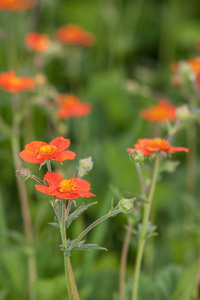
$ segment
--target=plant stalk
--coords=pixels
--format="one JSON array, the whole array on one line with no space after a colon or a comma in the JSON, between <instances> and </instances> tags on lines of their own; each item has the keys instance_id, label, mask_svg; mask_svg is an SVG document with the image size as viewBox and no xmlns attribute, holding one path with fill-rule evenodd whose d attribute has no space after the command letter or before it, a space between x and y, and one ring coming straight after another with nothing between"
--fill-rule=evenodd
<instances>
[{"instance_id":1,"label":"plant stalk","mask_svg":"<svg viewBox=\"0 0 200 300\"><path fill-rule=\"evenodd\" d=\"M144 210L142 224L142 230L141 234L139 238L139 244L137 252L136 261L136 263L134 275L133 288L132 300L137 300L138 292L139 279L141 267L141 265L146 239L146 229L149 218L152 202L155 189L155 185L158 171L159 161L159 154L158 152L155 159L155 163L151 183L150 190L148 198L148 202L143 204Z\"/></svg>"},{"instance_id":2,"label":"plant stalk","mask_svg":"<svg viewBox=\"0 0 200 300\"><path fill-rule=\"evenodd\" d=\"M127 260L129 247L131 236L131 232L132 226L130 223L127 227L125 236L122 251L121 258L120 271L119 288L119 300L124 300L124 292L125 274L127 264Z\"/></svg>"},{"instance_id":3,"label":"plant stalk","mask_svg":"<svg viewBox=\"0 0 200 300\"><path fill-rule=\"evenodd\" d=\"M20 205L21 209L24 228L26 240L27 243L32 246L33 244L33 233L30 214L30 210L28 200L26 188L24 182L17 180L17 184L19 195ZM20 118L18 114L19 108L19 102L18 95L14 95L16 96L12 98L13 112L12 136L11 143L15 170L22 168L21 167L21 162L19 158L20 146L19 138L20 122ZM30 283L29 291L30 295L30 299L36 299L33 289L33 287L37 279L37 275L36 260L35 256L34 251L28 258L29 281Z\"/></svg>"}]
</instances>

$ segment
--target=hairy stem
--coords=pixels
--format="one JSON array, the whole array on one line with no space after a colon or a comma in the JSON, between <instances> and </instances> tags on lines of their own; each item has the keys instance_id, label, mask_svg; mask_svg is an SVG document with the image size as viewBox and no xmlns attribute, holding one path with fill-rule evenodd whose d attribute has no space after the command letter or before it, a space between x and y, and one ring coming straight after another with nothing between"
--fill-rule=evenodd
<instances>
[{"instance_id":1,"label":"hairy stem","mask_svg":"<svg viewBox=\"0 0 200 300\"><path fill-rule=\"evenodd\" d=\"M125 237L122 250L121 258L120 271L119 288L119 300L124 300L124 292L125 274L127 262L128 252L131 237L131 233L132 225L128 225L130 226L127 226Z\"/></svg>"},{"instance_id":2,"label":"hairy stem","mask_svg":"<svg viewBox=\"0 0 200 300\"><path fill-rule=\"evenodd\" d=\"M71 245L68 250L72 250L75 245L85 236L88 232L100 223L110 217L115 216L122 211L119 209L116 210L112 212L107 214L95 221L84 230L74 241Z\"/></svg>"},{"instance_id":3,"label":"hairy stem","mask_svg":"<svg viewBox=\"0 0 200 300\"><path fill-rule=\"evenodd\" d=\"M144 210L143 215L142 226L142 230L141 234L139 238L139 244L137 252L135 270L134 274L133 289L132 300L137 300L138 290L140 272L141 268L141 264L146 240L146 229L149 218L152 202L155 189L156 177L157 177L159 162L159 154L157 154L155 161L155 162L151 183L150 190L148 198L148 202L143 204Z\"/></svg>"},{"instance_id":4,"label":"hairy stem","mask_svg":"<svg viewBox=\"0 0 200 300\"><path fill-rule=\"evenodd\" d=\"M71 300L79 300L79 296L75 281L71 264L70 260L70 256L65 253L64 252L64 257L65 273L67 285L69 296ZM61 232L61 236L63 245L67 250L66 226L65 228L66 212L66 200L64 199L62 199L62 213Z\"/></svg>"}]
</instances>

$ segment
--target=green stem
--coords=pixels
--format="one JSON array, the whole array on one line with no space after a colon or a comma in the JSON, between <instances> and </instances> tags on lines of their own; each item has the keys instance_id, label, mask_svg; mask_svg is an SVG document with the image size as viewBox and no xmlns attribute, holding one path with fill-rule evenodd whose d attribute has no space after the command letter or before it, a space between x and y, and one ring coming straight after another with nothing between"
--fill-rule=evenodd
<instances>
[{"instance_id":1,"label":"green stem","mask_svg":"<svg viewBox=\"0 0 200 300\"><path fill-rule=\"evenodd\" d=\"M47 168L49 172L52 172L51 164L49 159L45 162L47 162Z\"/></svg>"},{"instance_id":2,"label":"green stem","mask_svg":"<svg viewBox=\"0 0 200 300\"><path fill-rule=\"evenodd\" d=\"M138 290L139 279L141 267L141 265L146 239L146 231L147 223L149 219L150 212L154 193L155 189L156 177L157 177L159 162L159 154L157 154L154 167L153 174L151 182L150 190L148 200L148 202L143 204L144 208L143 218L142 223L142 231L139 240L139 244L136 259L136 263L134 275L133 288L132 300L137 300Z\"/></svg>"},{"instance_id":3,"label":"green stem","mask_svg":"<svg viewBox=\"0 0 200 300\"><path fill-rule=\"evenodd\" d=\"M193 294L194 300L200 299L199 298L199 291L200 275L200 252L199 250L198 256L197 267L195 277L195 281Z\"/></svg>"},{"instance_id":4,"label":"green stem","mask_svg":"<svg viewBox=\"0 0 200 300\"><path fill-rule=\"evenodd\" d=\"M70 260L70 256L65 253L64 254L64 258L65 272L66 280L69 296L71 300L79 300L79 296L75 281L71 264ZM60 231L61 231L61 236L63 245L67 250L66 226L65 228L66 212L66 200L64 199L62 199L62 219Z\"/></svg>"},{"instance_id":5,"label":"green stem","mask_svg":"<svg viewBox=\"0 0 200 300\"><path fill-rule=\"evenodd\" d=\"M17 180L17 184L21 209L24 228L26 240L27 243L32 246L33 242L33 233L31 221L30 212L27 193L24 182ZM13 112L12 137L11 142L14 164L16 170L21 168L21 162L19 157L20 147L19 137L20 123L21 120L18 114L19 110L19 102L18 95L14 95L16 96L12 98ZM35 293L33 287L37 279L37 275L36 260L34 250L28 258L28 262L29 276L30 286L29 290L30 294L30 299L36 299Z\"/></svg>"},{"instance_id":6,"label":"green stem","mask_svg":"<svg viewBox=\"0 0 200 300\"><path fill-rule=\"evenodd\" d=\"M97 220L87 227L74 241L71 245L68 250L71 251L76 244L92 229L100 223L106 219L110 217L115 216L122 211L119 209L118 209L114 211L110 213L110 212Z\"/></svg>"},{"instance_id":7,"label":"green stem","mask_svg":"<svg viewBox=\"0 0 200 300\"><path fill-rule=\"evenodd\" d=\"M131 237L131 231L133 226L130 223L127 227L125 236L122 251L121 258L120 271L119 288L119 300L123 300L124 298L124 292L125 274L127 262L128 251Z\"/></svg>"},{"instance_id":8,"label":"green stem","mask_svg":"<svg viewBox=\"0 0 200 300\"><path fill-rule=\"evenodd\" d=\"M128 253L131 236L131 232L133 228L133 224L129 224L126 228L126 232L123 245L121 257L120 271L119 288L119 300L123 300L124 298L124 292L125 278L125 274L127 262ZM142 198L145 199L146 199L145 185L144 183L143 176L140 164L139 163L135 163L136 168L138 175L138 176L140 183Z\"/></svg>"}]
</instances>

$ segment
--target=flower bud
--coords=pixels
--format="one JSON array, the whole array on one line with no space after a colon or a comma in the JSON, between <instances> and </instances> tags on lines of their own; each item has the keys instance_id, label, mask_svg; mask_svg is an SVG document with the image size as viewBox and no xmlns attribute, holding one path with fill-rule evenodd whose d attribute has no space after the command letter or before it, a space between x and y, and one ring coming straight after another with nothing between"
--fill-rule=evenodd
<instances>
[{"instance_id":1,"label":"flower bud","mask_svg":"<svg viewBox=\"0 0 200 300\"><path fill-rule=\"evenodd\" d=\"M187 106L188 105L183 105L181 106L176 109L176 115L179 120L185 120L183 121L191 119L195 116L190 112L190 111Z\"/></svg>"},{"instance_id":2,"label":"flower bud","mask_svg":"<svg viewBox=\"0 0 200 300\"><path fill-rule=\"evenodd\" d=\"M92 157L91 159L91 157L87 157L89 158L81 159L79 162L78 175L81 177L85 176L93 167Z\"/></svg>"},{"instance_id":3,"label":"flower bud","mask_svg":"<svg viewBox=\"0 0 200 300\"><path fill-rule=\"evenodd\" d=\"M137 150L133 150L133 151L129 153L129 157L132 162L135 163L139 163L143 161L144 159L144 155L141 151Z\"/></svg>"},{"instance_id":4,"label":"flower bud","mask_svg":"<svg viewBox=\"0 0 200 300\"><path fill-rule=\"evenodd\" d=\"M119 208L123 211L121 212L127 213L131 212L133 210L135 198L131 198L133 199L121 199L119 203Z\"/></svg>"},{"instance_id":5,"label":"flower bud","mask_svg":"<svg viewBox=\"0 0 200 300\"><path fill-rule=\"evenodd\" d=\"M32 175L31 171L27 168L23 167L23 168L16 170L16 176L17 176L19 180L24 181L25 181L32 176Z\"/></svg>"}]
</instances>

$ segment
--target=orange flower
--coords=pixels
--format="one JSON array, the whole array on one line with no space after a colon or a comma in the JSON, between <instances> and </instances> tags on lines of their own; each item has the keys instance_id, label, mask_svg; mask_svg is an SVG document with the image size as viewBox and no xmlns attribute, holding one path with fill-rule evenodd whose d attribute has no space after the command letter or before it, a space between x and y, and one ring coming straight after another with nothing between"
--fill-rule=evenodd
<instances>
[{"instance_id":1,"label":"orange flower","mask_svg":"<svg viewBox=\"0 0 200 300\"><path fill-rule=\"evenodd\" d=\"M181 64L182 63L184 62L189 64L190 67L192 71L196 72L200 70L200 57L196 57L191 59L190 59L180 62L174 62L171 64L171 68L173 72L177 72Z\"/></svg>"},{"instance_id":2,"label":"orange flower","mask_svg":"<svg viewBox=\"0 0 200 300\"><path fill-rule=\"evenodd\" d=\"M88 115L91 110L91 104L86 102L81 102L80 99L75 96L71 94L66 95L64 94L60 94L56 100L60 107L56 112L57 117L61 119L72 117L80 117Z\"/></svg>"},{"instance_id":3,"label":"orange flower","mask_svg":"<svg viewBox=\"0 0 200 300\"><path fill-rule=\"evenodd\" d=\"M28 49L31 50L42 53L47 51L49 47L50 43L50 39L49 39L48 35L44 34L32 33L28 33L25 37L25 42Z\"/></svg>"},{"instance_id":4,"label":"orange flower","mask_svg":"<svg viewBox=\"0 0 200 300\"><path fill-rule=\"evenodd\" d=\"M57 198L64 199L70 199L72 200L81 197L85 197L87 198L95 195L89 192L90 190L90 183L85 180L77 178L74 178L74 174L71 179L65 179L60 175L54 172L47 172L44 178L50 186L39 185L35 185L35 186L37 190L46 194L56 196Z\"/></svg>"},{"instance_id":5,"label":"orange flower","mask_svg":"<svg viewBox=\"0 0 200 300\"><path fill-rule=\"evenodd\" d=\"M6 71L8 72L1 73L0 76L0 87L6 91L12 93L18 93L18 92L31 89L35 87L35 81L27 76L17 77L14 71Z\"/></svg>"},{"instance_id":6,"label":"orange flower","mask_svg":"<svg viewBox=\"0 0 200 300\"><path fill-rule=\"evenodd\" d=\"M34 0L0 0L0 10L19 11L21 11L31 9L36 5L36 1Z\"/></svg>"},{"instance_id":7,"label":"orange flower","mask_svg":"<svg viewBox=\"0 0 200 300\"><path fill-rule=\"evenodd\" d=\"M129 153L135 150L139 150L140 151L146 156L148 156L155 152L160 151L171 153L182 152L180 151L188 152L189 150L188 148L180 147L175 147L171 146L170 142L164 139L158 138L151 139L147 138L143 138L145 139L140 139L136 142L138 143L133 146L136 148L128 148L127 150Z\"/></svg>"},{"instance_id":8,"label":"orange flower","mask_svg":"<svg viewBox=\"0 0 200 300\"><path fill-rule=\"evenodd\" d=\"M169 100L161 99L158 103L157 105L151 106L147 109L141 110L140 112L140 116L148 121L153 122L159 123L160 122L165 122L166 120L175 121L177 120L176 113L176 109L177 107L172 105L167 101Z\"/></svg>"},{"instance_id":9,"label":"orange flower","mask_svg":"<svg viewBox=\"0 0 200 300\"><path fill-rule=\"evenodd\" d=\"M35 141L30 143L25 146L25 150L21 151L19 155L24 160L31 163L44 163L48 160L52 159L61 162L68 159L73 160L76 154L74 152L66 150L69 146L70 144L70 140L62 137L57 137L48 144L44 142L40 141Z\"/></svg>"},{"instance_id":10,"label":"orange flower","mask_svg":"<svg viewBox=\"0 0 200 300\"><path fill-rule=\"evenodd\" d=\"M80 45L88 47L93 45L95 41L95 38L93 34L89 32L84 30L84 29L77 25L71 24L67 25L66 25L58 29L55 34L56 39L60 42L64 44Z\"/></svg>"}]
</instances>

